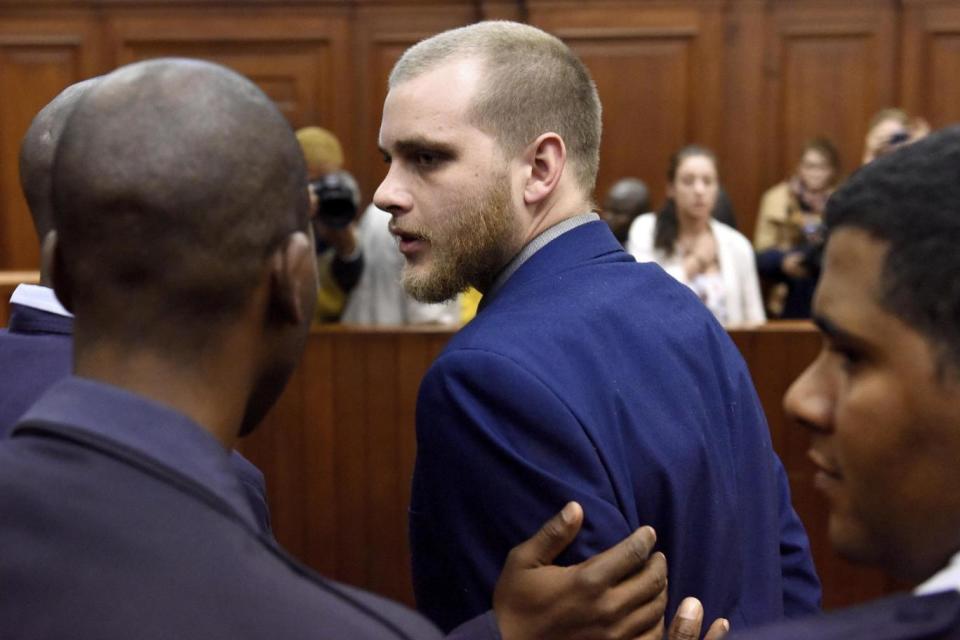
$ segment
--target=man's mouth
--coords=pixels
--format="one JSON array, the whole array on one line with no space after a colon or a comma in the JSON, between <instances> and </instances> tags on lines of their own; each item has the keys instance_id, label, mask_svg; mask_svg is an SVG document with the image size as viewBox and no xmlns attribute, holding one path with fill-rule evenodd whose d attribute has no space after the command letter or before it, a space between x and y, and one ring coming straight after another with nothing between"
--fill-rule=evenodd
<instances>
[{"instance_id":1,"label":"man's mouth","mask_svg":"<svg viewBox=\"0 0 960 640\"><path fill-rule=\"evenodd\" d=\"M817 450L811 449L807 451L807 456L817 469L814 480L814 484L818 489L828 491L843 480L843 476L837 464L831 460L828 456Z\"/></svg>"},{"instance_id":2,"label":"man's mouth","mask_svg":"<svg viewBox=\"0 0 960 640\"><path fill-rule=\"evenodd\" d=\"M427 243L427 239L422 235L415 233L409 232L399 229L391 223L389 228L390 232L397 238L399 251L405 256L409 256L423 249Z\"/></svg>"}]
</instances>

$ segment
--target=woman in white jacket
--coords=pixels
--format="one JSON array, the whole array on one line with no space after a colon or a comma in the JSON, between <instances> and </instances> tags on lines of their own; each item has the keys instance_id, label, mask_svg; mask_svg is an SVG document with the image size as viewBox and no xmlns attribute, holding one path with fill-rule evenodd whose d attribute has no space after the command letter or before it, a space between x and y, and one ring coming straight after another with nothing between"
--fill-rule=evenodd
<instances>
[{"instance_id":1,"label":"woman in white jacket","mask_svg":"<svg viewBox=\"0 0 960 640\"><path fill-rule=\"evenodd\" d=\"M626 248L640 262L656 261L671 275L691 288L704 302L721 324L728 327L757 325L766 322L752 246L744 236L734 229L713 219L711 214L716 202L719 185L715 154L703 147L691 145L682 149L671 157L668 173L667 202L659 214L649 213L638 217L631 226Z\"/></svg>"}]
</instances>

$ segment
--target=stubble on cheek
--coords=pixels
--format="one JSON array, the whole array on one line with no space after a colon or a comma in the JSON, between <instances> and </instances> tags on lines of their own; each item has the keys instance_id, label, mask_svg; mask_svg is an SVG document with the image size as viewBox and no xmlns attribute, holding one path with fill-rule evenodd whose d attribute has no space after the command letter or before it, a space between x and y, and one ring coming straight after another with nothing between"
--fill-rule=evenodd
<instances>
[{"instance_id":1,"label":"stubble on cheek","mask_svg":"<svg viewBox=\"0 0 960 640\"><path fill-rule=\"evenodd\" d=\"M443 302L472 286L485 290L510 257L510 242L513 232L513 220L509 210L509 189L505 175L495 177L488 188L479 199L464 201L453 207L441 226L422 234L429 242L429 254L422 264L412 265L408 262L404 267L401 280L405 290L418 301L432 303Z\"/></svg>"}]
</instances>

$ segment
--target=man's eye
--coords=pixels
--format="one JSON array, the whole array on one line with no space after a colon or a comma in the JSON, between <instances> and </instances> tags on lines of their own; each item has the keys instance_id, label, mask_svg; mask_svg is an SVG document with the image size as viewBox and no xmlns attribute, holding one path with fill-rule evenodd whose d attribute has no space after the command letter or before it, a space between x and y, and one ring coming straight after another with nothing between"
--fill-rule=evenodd
<instances>
[{"instance_id":1,"label":"man's eye","mask_svg":"<svg viewBox=\"0 0 960 640\"><path fill-rule=\"evenodd\" d=\"M382 156L384 163L389 165L392 161L392 159L390 155L386 153L383 153Z\"/></svg>"},{"instance_id":2,"label":"man's eye","mask_svg":"<svg viewBox=\"0 0 960 640\"><path fill-rule=\"evenodd\" d=\"M437 164L440 159L438 154L430 152L419 152L414 155L414 160L417 165L424 168L428 168Z\"/></svg>"}]
</instances>

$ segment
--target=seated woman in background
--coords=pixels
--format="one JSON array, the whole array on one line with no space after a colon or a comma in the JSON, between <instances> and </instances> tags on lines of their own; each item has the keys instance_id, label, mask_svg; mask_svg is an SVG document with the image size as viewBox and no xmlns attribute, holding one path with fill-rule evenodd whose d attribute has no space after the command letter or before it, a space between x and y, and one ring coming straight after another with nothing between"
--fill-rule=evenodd
<instances>
[{"instance_id":1,"label":"seated woman in background","mask_svg":"<svg viewBox=\"0 0 960 640\"><path fill-rule=\"evenodd\" d=\"M692 145L682 149L671 157L668 173L667 202L658 214L649 213L638 217L631 226L626 249L640 262L656 261L671 275L691 288L704 302L721 324L728 327L761 324L766 320L761 297L753 252L749 242L743 235L712 217L719 186L715 155L708 148Z\"/></svg>"},{"instance_id":2,"label":"seated woman in background","mask_svg":"<svg viewBox=\"0 0 960 640\"><path fill-rule=\"evenodd\" d=\"M759 275L775 286L768 291L768 311L780 318L809 318L813 292L819 276L820 260L823 244L823 212L827 199L836 187L839 170L839 158L835 148L827 139L815 138L806 143L793 176L768 190L763 196L758 214L754 238Z\"/></svg>"}]
</instances>

